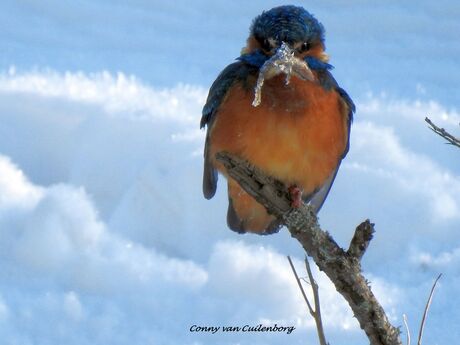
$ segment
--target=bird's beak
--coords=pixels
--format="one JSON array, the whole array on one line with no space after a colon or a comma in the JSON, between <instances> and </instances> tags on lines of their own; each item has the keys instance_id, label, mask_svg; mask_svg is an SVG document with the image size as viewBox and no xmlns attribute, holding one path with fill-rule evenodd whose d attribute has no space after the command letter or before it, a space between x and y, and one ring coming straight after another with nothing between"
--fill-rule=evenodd
<instances>
[{"instance_id":1,"label":"bird's beak","mask_svg":"<svg viewBox=\"0 0 460 345\"><path fill-rule=\"evenodd\" d=\"M315 78L311 70L308 66L306 62L295 56L295 51L289 45L284 42L281 45L277 50L275 54L263 64L259 71L259 75L255 89L255 98L254 96L253 106L258 106L261 101L261 95L262 89L265 79L269 79L281 73L286 74L286 84L289 84L291 76L293 75L303 80L309 81L313 81Z\"/></svg>"},{"instance_id":2,"label":"bird's beak","mask_svg":"<svg viewBox=\"0 0 460 345\"><path fill-rule=\"evenodd\" d=\"M277 50L274 56L276 56L276 63L279 67L280 71L286 74L286 81L287 85L292 74L299 78L303 80L314 81L314 76L311 70L305 61L295 56L295 50L289 46L289 44L282 42L281 46Z\"/></svg>"}]
</instances>

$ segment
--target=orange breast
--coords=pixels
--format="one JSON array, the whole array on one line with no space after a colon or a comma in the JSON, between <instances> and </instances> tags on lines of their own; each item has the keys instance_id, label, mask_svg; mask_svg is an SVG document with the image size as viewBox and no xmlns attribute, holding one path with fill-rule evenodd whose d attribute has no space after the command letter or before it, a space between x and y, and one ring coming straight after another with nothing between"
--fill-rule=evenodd
<instances>
[{"instance_id":1,"label":"orange breast","mask_svg":"<svg viewBox=\"0 0 460 345\"><path fill-rule=\"evenodd\" d=\"M258 107L253 107L255 78L250 80L247 88L242 85L235 85L228 93L218 112L210 134L210 153L213 158L218 151L228 151L243 157L270 175L279 179L287 184L296 184L304 190L305 195L320 187L336 167L347 144L347 128L346 107L337 92L324 90L318 83L302 81L293 76L289 85L285 85L284 76L278 76L265 81L262 91L262 101ZM214 160L212 164L225 175L225 168Z\"/></svg>"}]
</instances>

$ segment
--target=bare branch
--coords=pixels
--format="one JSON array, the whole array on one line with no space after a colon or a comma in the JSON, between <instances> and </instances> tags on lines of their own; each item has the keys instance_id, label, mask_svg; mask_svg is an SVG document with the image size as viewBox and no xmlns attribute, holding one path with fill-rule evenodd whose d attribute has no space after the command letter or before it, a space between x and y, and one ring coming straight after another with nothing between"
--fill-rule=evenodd
<instances>
[{"instance_id":1,"label":"bare branch","mask_svg":"<svg viewBox=\"0 0 460 345\"><path fill-rule=\"evenodd\" d=\"M287 256L288 260L294 275L297 283L304 299L308 307L308 309L312 317L315 317L315 311L313 310L311 305L301 283L290 256Z\"/></svg>"},{"instance_id":2,"label":"bare branch","mask_svg":"<svg viewBox=\"0 0 460 345\"><path fill-rule=\"evenodd\" d=\"M312 286L313 293L314 297L315 309L314 311L312 307L305 292L301 283L290 256L287 256L290 265L293 272L298 285L304 299L308 307L308 309L312 317L314 318L317 330L318 337L319 339L320 345L329 345L326 341L322 322L320 310L319 296L318 291L318 287L312 275L308 260L306 256L305 260L308 274L310 282Z\"/></svg>"},{"instance_id":3,"label":"bare branch","mask_svg":"<svg viewBox=\"0 0 460 345\"><path fill-rule=\"evenodd\" d=\"M403 319L406 331L407 337L407 345L410 345L411 343L411 337L410 332L407 321L407 318L405 314L403 314Z\"/></svg>"},{"instance_id":4,"label":"bare branch","mask_svg":"<svg viewBox=\"0 0 460 345\"><path fill-rule=\"evenodd\" d=\"M426 319L430 305L431 305L432 299L434 292L436 286L438 282L442 275L443 274L439 274L434 283L431 289L431 291L428 299L426 304L422 320L419 332L418 341L418 343L416 344L421 345L422 343L422 339L424 328L426 321Z\"/></svg>"},{"instance_id":5,"label":"bare branch","mask_svg":"<svg viewBox=\"0 0 460 345\"><path fill-rule=\"evenodd\" d=\"M351 255L338 246L331 236L320 228L316 215L310 206L303 204L298 208L291 209L289 196L286 186L281 182L269 177L246 161L227 153L219 153L215 156L226 168L229 175L239 183L242 188L266 208L269 213L278 217L289 230L292 236L299 241L309 256L313 258L320 270L324 271L334 284L338 292L346 299L353 311L361 327L365 332L372 345L402 345L399 335L399 330L391 325L383 309L375 297L361 272L360 259Z\"/></svg>"},{"instance_id":6,"label":"bare branch","mask_svg":"<svg viewBox=\"0 0 460 345\"><path fill-rule=\"evenodd\" d=\"M460 148L460 139L459 139L452 135L443 128L441 128L437 126L427 117L426 116L425 121L429 124L429 128L436 133L448 141L449 144L456 146Z\"/></svg>"},{"instance_id":7,"label":"bare branch","mask_svg":"<svg viewBox=\"0 0 460 345\"><path fill-rule=\"evenodd\" d=\"M268 212L276 216L282 216L286 212L290 210L291 203L287 189L284 184L277 180L262 173L256 168L252 166L246 161L236 156L226 153L221 152L216 154L216 158L225 166L229 175L238 182L243 189L257 200L262 205L266 208Z\"/></svg>"},{"instance_id":8,"label":"bare branch","mask_svg":"<svg viewBox=\"0 0 460 345\"><path fill-rule=\"evenodd\" d=\"M360 260L364 254L369 244L373 237L373 233L375 232L374 228L374 224L367 220L366 220L357 227L354 235L352 239L347 253L352 256Z\"/></svg>"},{"instance_id":9,"label":"bare branch","mask_svg":"<svg viewBox=\"0 0 460 345\"><path fill-rule=\"evenodd\" d=\"M309 285L312 285L308 282L310 281L306 281L308 280L304 277L300 277L300 279L304 282Z\"/></svg>"},{"instance_id":10,"label":"bare branch","mask_svg":"<svg viewBox=\"0 0 460 345\"><path fill-rule=\"evenodd\" d=\"M317 331L320 342L321 345L327 345L322 321L320 303L318 285L313 277L309 263L308 257L306 255L305 259L305 263L308 275L311 285L313 293L314 300L315 306L315 310L314 317L317 329Z\"/></svg>"}]
</instances>

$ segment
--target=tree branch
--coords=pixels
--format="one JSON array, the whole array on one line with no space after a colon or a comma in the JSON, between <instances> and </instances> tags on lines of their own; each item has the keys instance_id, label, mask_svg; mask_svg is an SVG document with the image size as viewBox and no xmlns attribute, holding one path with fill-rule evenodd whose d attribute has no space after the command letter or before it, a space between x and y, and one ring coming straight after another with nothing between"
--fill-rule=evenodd
<instances>
[{"instance_id":1,"label":"tree branch","mask_svg":"<svg viewBox=\"0 0 460 345\"><path fill-rule=\"evenodd\" d=\"M407 321L407 317L404 313L403 316L403 321L405 326L406 332L406 345L411 345L411 339L410 330Z\"/></svg>"},{"instance_id":2,"label":"tree branch","mask_svg":"<svg viewBox=\"0 0 460 345\"><path fill-rule=\"evenodd\" d=\"M305 256L305 263L308 275L312 289L315 306L315 310L314 317L317 328L318 337L319 337L321 345L327 345L322 321L319 294L319 290L318 285L315 280L312 274L308 258L309 257Z\"/></svg>"},{"instance_id":3,"label":"tree branch","mask_svg":"<svg viewBox=\"0 0 460 345\"><path fill-rule=\"evenodd\" d=\"M286 187L279 181L267 176L257 168L251 165L246 161L227 153L219 153L215 156L226 168L229 175L239 183L242 188L266 208L268 212L278 217L289 230L292 236L299 241L309 256L313 258L320 270L324 271L334 284L337 290L348 302L361 327L365 332L372 345L402 345L399 335L400 331L391 325L383 309L373 294L370 287L361 272L360 259L363 255L367 246L359 246L360 243L368 243L370 239L352 241L351 249L347 251L338 246L331 236L320 228L315 212L309 206L302 204L299 208L291 209L289 195ZM370 221L369 224L357 226L356 232L361 226L374 229ZM354 243L358 243L358 250L354 249ZM359 253L353 256L349 253ZM355 233L355 237L361 237Z\"/></svg>"},{"instance_id":4,"label":"tree branch","mask_svg":"<svg viewBox=\"0 0 460 345\"><path fill-rule=\"evenodd\" d=\"M438 282L442 275L443 274L439 274L432 286L424 311L419 332L418 340L417 344L420 345L422 344L422 338L428 312L429 308L431 304L434 292L435 289Z\"/></svg>"},{"instance_id":5,"label":"tree branch","mask_svg":"<svg viewBox=\"0 0 460 345\"><path fill-rule=\"evenodd\" d=\"M308 275L312 288L315 306L314 311L308 299L304 290L290 256L287 256L290 265L294 275L297 283L311 315L314 318L317 330L320 345L328 345L325 336L321 315L318 287L318 285L314 279L309 265L308 259L306 256L305 261Z\"/></svg>"},{"instance_id":6,"label":"tree branch","mask_svg":"<svg viewBox=\"0 0 460 345\"><path fill-rule=\"evenodd\" d=\"M436 133L448 141L449 144L456 146L460 148L460 139L457 138L452 135L443 128L441 128L437 126L427 117L426 116L425 121L429 124L429 128Z\"/></svg>"},{"instance_id":7,"label":"tree branch","mask_svg":"<svg viewBox=\"0 0 460 345\"><path fill-rule=\"evenodd\" d=\"M290 256L287 256L290 266L292 270L297 283L303 297L306 303L311 316L314 317L315 317L315 312L312 307L304 290L299 277L291 259Z\"/></svg>"},{"instance_id":8,"label":"tree branch","mask_svg":"<svg viewBox=\"0 0 460 345\"><path fill-rule=\"evenodd\" d=\"M349 248L347 252L350 256L354 257L358 260L360 260L364 254L369 244L373 237L373 233L375 232L374 228L374 224L367 220L366 220L357 227L355 231L354 235L350 243Z\"/></svg>"}]
</instances>

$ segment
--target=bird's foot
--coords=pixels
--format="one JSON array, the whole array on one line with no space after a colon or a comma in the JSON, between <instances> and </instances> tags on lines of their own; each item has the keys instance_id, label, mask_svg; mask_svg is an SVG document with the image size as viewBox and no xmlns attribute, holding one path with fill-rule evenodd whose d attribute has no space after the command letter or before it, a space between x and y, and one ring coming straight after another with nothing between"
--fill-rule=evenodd
<instances>
[{"instance_id":1,"label":"bird's foot","mask_svg":"<svg viewBox=\"0 0 460 345\"><path fill-rule=\"evenodd\" d=\"M289 194L291 199L291 207L294 208L299 208L302 204L302 190L298 187L295 185L291 185L288 189Z\"/></svg>"}]
</instances>

